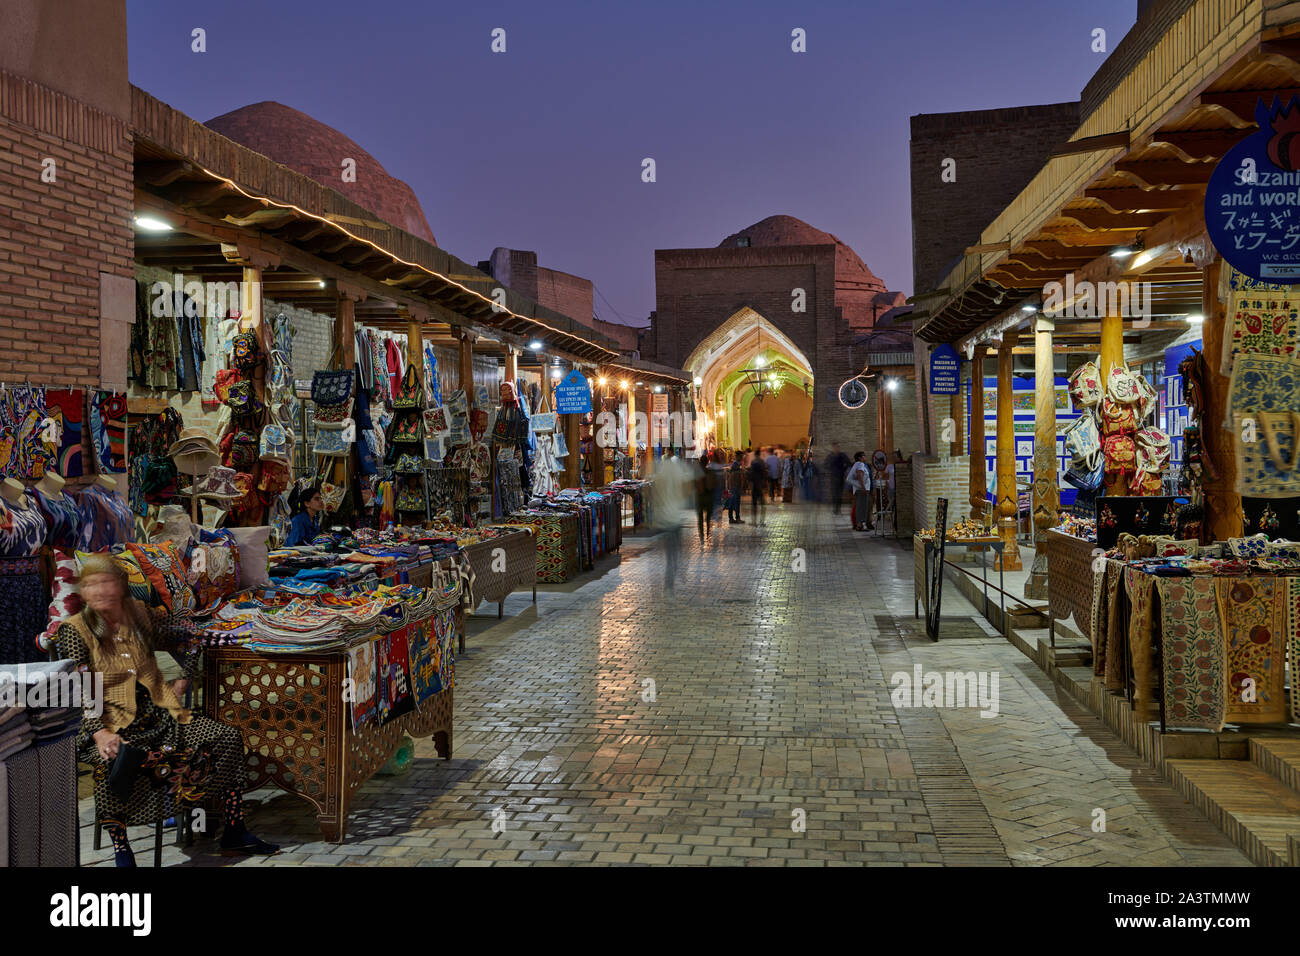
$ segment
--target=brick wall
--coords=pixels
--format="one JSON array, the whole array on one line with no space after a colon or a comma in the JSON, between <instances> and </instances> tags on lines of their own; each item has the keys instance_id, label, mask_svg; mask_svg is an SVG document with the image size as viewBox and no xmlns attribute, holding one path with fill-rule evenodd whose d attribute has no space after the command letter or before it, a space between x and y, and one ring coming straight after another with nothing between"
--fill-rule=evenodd
<instances>
[{"instance_id":1,"label":"brick wall","mask_svg":"<svg viewBox=\"0 0 1300 956\"><path fill-rule=\"evenodd\" d=\"M593 304L594 292L591 280L563 272L542 267L537 267L537 302L590 327L593 323L594 308Z\"/></svg>"},{"instance_id":2,"label":"brick wall","mask_svg":"<svg viewBox=\"0 0 1300 956\"><path fill-rule=\"evenodd\" d=\"M911 121L911 199L914 290L918 293L930 291L943 279L965 248L978 242L981 233L1042 167L1051 148L1069 139L1080 123L1077 102L1048 105L912 116ZM941 181L943 159L956 160L956 182Z\"/></svg>"},{"instance_id":3,"label":"brick wall","mask_svg":"<svg viewBox=\"0 0 1300 956\"><path fill-rule=\"evenodd\" d=\"M133 287L129 301L121 295L133 276L133 145L126 122L23 78L0 71L0 380L31 379L34 384L95 388L103 384L124 387L129 327L134 308ZM52 159L55 182L42 182L43 160ZM110 289L101 306L101 287Z\"/></svg>"},{"instance_id":4,"label":"brick wall","mask_svg":"<svg viewBox=\"0 0 1300 956\"><path fill-rule=\"evenodd\" d=\"M969 514L969 456L927 456L918 454L912 457L911 470L913 478L912 501L915 529L935 527L937 502L940 497L948 497L948 528Z\"/></svg>"}]
</instances>

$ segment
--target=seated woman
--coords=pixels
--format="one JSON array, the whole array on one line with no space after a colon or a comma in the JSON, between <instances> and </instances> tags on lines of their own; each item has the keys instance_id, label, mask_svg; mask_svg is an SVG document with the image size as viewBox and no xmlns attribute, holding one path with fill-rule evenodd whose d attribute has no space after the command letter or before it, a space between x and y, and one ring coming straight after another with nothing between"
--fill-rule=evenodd
<instances>
[{"instance_id":1,"label":"seated woman","mask_svg":"<svg viewBox=\"0 0 1300 956\"><path fill-rule=\"evenodd\" d=\"M191 751L203 757L207 772L202 789L221 794L226 825L220 843L223 854L274 854L280 847L256 839L243 825L242 792L246 780L244 743L238 729L192 713L179 702L188 681L164 682L154 651L171 649L187 674L197 673L200 648L193 631L181 623L154 620L144 605L129 597L126 571L109 555L91 555L82 565L79 587L85 608L62 624L56 634L59 656L75 660L93 673L103 674L102 715L84 717L78 740L79 758L95 767L95 800L100 819L107 824L118 867L135 867L125 827L157 820L159 792L151 787L134 787L128 801L120 800L109 784L109 769L124 744L148 751ZM185 812L182 806L173 806L173 813Z\"/></svg>"},{"instance_id":2,"label":"seated woman","mask_svg":"<svg viewBox=\"0 0 1300 956\"><path fill-rule=\"evenodd\" d=\"M324 509L324 503L319 489L313 485L300 492L295 492L291 500L293 515L285 546L292 546L310 544L315 537L321 533L320 515Z\"/></svg>"}]
</instances>

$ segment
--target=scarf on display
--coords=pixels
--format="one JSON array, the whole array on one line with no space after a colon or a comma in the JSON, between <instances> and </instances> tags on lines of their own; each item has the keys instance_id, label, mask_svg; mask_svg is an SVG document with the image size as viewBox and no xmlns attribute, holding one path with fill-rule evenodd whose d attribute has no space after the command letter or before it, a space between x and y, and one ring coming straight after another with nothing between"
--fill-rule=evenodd
<instances>
[{"instance_id":1,"label":"scarf on display","mask_svg":"<svg viewBox=\"0 0 1300 956\"><path fill-rule=\"evenodd\" d=\"M97 390L92 395L89 407L91 436L98 471L102 473L122 473L126 471L126 393Z\"/></svg>"},{"instance_id":2,"label":"scarf on display","mask_svg":"<svg viewBox=\"0 0 1300 956\"><path fill-rule=\"evenodd\" d=\"M46 425L46 390L40 386L22 385L0 389L0 477L13 477L21 479L38 479L44 475L47 465L52 466L56 458L59 443L44 439L56 437Z\"/></svg>"},{"instance_id":3,"label":"scarf on display","mask_svg":"<svg viewBox=\"0 0 1300 956\"><path fill-rule=\"evenodd\" d=\"M82 453L83 423L83 414L85 406L85 391L81 389L48 389L46 393L47 413L50 418L58 417L60 440L54 467L65 478L81 477L84 473Z\"/></svg>"}]
</instances>

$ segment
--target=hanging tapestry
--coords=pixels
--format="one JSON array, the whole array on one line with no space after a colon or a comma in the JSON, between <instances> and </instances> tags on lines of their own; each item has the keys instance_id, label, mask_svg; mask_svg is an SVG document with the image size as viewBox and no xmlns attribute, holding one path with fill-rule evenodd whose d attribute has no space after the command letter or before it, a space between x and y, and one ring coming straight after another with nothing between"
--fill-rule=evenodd
<instances>
[{"instance_id":1,"label":"hanging tapestry","mask_svg":"<svg viewBox=\"0 0 1300 956\"><path fill-rule=\"evenodd\" d=\"M1153 620L1152 611L1154 576L1133 567L1126 566L1124 572L1126 590L1131 607L1129 619L1128 640L1134 686L1133 708L1141 720L1148 719L1148 712L1154 702L1155 676L1153 649Z\"/></svg>"},{"instance_id":2,"label":"hanging tapestry","mask_svg":"<svg viewBox=\"0 0 1300 956\"><path fill-rule=\"evenodd\" d=\"M1124 596L1123 580L1125 567L1122 561L1107 559L1107 605L1104 684L1108 690L1122 691L1125 687L1124 662L1127 658L1128 635L1121 625L1123 619L1121 601Z\"/></svg>"},{"instance_id":3,"label":"hanging tapestry","mask_svg":"<svg viewBox=\"0 0 1300 956\"><path fill-rule=\"evenodd\" d=\"M60 442L57 454L56 469L65 478L83 476L82 441L83 432L82 428L85 393L82 389L59 390L51 389L46 392L47 412L53 418L56 408L61 416Z\"/></svg>"},{"instance_id":4,"label":"hanging tapestry","mask_svg":"<svg viewBox=\"0 0 1300 956\"><path fill-rule=\"evenodd\" d=\"M381 725L412 711L415 706L409 677L408 636L413 626L409 625L393 632L376 643L378 647L378 666L379 680L378 703L378 720Z\"/></svg>"},{"instance_id":5,"label":"hanging tapestry","mask_svg":"<svg viewBox=\"0 0 1300 956\"><path fill-rule=\"evenodd\" d=\"M1227 325L1223 339L1220 369L1223 376L1231 376L1236 356L1242 354L1268 354L1284 356L1295 356L1300 336L1300 302L1290 286L1272 286L1247 280L1252 285L1234 290L1226 311Z\"/></svg>"},{"instance_id":6,"label":"hanging tapestry","mask_svg":"<svg viewBox=\"0 0 1300 956\"><path fill-rule=\"evenodd\" d=\"M1288 591L1285 578L1215 578L1215 592L1225 638L1228 682L1225 720L1234 723L1281 723L1287 720L1284 681Z\"/></svg>"},{"instance_id":7,"label":"hanging tapestry","mask_svg":"<svg viewBox=\"0 0 1300 956\"><path fill-rule=\"evenodd\" d=\"M1156 586L1161 602L1162 658L1166 723L1170 726L1206 728L1216 732L1222 728L1225 715L1226 689L1224 644L1212 576L1198 575L1178 578L1162 577L1157 579Z\"/></svg>"},{"instance_id":8,"label":"hanging tapestry","mask_svg":"<svg viewBox=\"0 0 1300 956\"><path fill-rule=\"evenodd\" d=\"M126 471L126 393L97 391L92 396L89 407L91 436L99 473L121 473Z\"/></svg>"},{"instance_id":9,"label":"hanging tapestry","mask_svg":"<svg viewBox=\"0 0 1300 956\"><path fill-rule=\"evenodd\" d=\"M414 624L411 628L408 635L412 687L417 704L422 704L430 697L454 686L454 646L456 611L454 606L436 612L427 618Z\"/></svg>"},{"instance_id":10,"label":"hanging tapestry","mask_svg":"<svg viewBox=\"0 0 1300 956\"><path fill-rule=\"evenodd\" d=\"M1238 469L1236 490L1241 494L1257 497L1286 497L1300 494L1300 470L1296 470L1298 445L1300 441L1300 360L1269 355L1242 354L1236 359L1230 383L1229 403Z\"/></svg>"},{"instance_id":11,"label":"hanging tapestry","mask_svg":"<svg viewBox=\"0 0 1300 956\"><path fill-rule=\"evenodd\" d=\"M351 695L350 699L353 731L358 730L376 714L376 641L366 641L347 650L349 673L352 683L350 689Z\"/></svg>"},{"instance_id":12,"label":"hanging tapestry","mask_svg":"<svg viewBox=\"0 0 1300 956\"><path fill-rule=\"evenodd\" d=\"M1291 691L1291 719L1296 722L1300 722L1300 689L1294 676L1300 666L1300 628L1300 576L1282 578L1286 586L1286 632L1290 644L1289 651L1293 677Z\"/></svg>"},{"instance_id":13,"label":"hanging tapestry","mask_svg":"<svg viewBox=\"0 0 1300 956\"><path fill-rule=\"evenodd\" d=\"M1093 649L1093 672L1096 677L1104 675L1105 651L1105 642L1103 629L1106 619L1106 572L1104 568L1093 573L1093 599L1091 605L1089 634Z\"/></svg>"},{"instance_id":14,"label":"hanging tapestry","mask_svg":"<svg viewBox=\"0 0 1300 956\"><path fill-rule=\"evenodd\" d=\"M58 448L52 444L48 446L44 440L50 434L46 424L46 404L45 389L39 386L21 385L0 389L0 475L22 479L37 479L43 476L47 461L53 461Z\"/></svg>"}]
</instances>

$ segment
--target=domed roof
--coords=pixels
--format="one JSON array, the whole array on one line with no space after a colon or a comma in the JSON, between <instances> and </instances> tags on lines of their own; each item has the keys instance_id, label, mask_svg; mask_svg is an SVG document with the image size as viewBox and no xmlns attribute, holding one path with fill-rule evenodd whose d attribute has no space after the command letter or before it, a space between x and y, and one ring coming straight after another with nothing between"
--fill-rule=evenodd
<instances>
[{"instance_id":1,"label":"domed roof","mask_svg":"<svg viewBox=\"0 0 1300 956\"><path fill-rule=\"evenodd\" d=\"M341 194L376 214L382 219L432 243L436 242L419 202L409 185L391 176L375 158L347 136L306 114L277 102L265 101L237 109L207 121L209 128L292 169ZM356 161L356 178L354 182L342 181L342 161L348 157Z\"/></svg>"},{"instance_id":2,"label":"domed roof","mask_svg":"<svg viewBox=\"0 0 1300 956\"><path fill-rule=\"evenodd\" d=\"M903 293L889 291L885 283L873 274L852 248L834 235L818 229L793 216L773 215L730 235L719 244L719 248L735 247L742 238L748 238L749 247L832 244L836 246L835 280L836 288L836 304L842 308L845 318L851 327L871 327L876 316L906 301Z\"/></svg>"}]
</instances>

